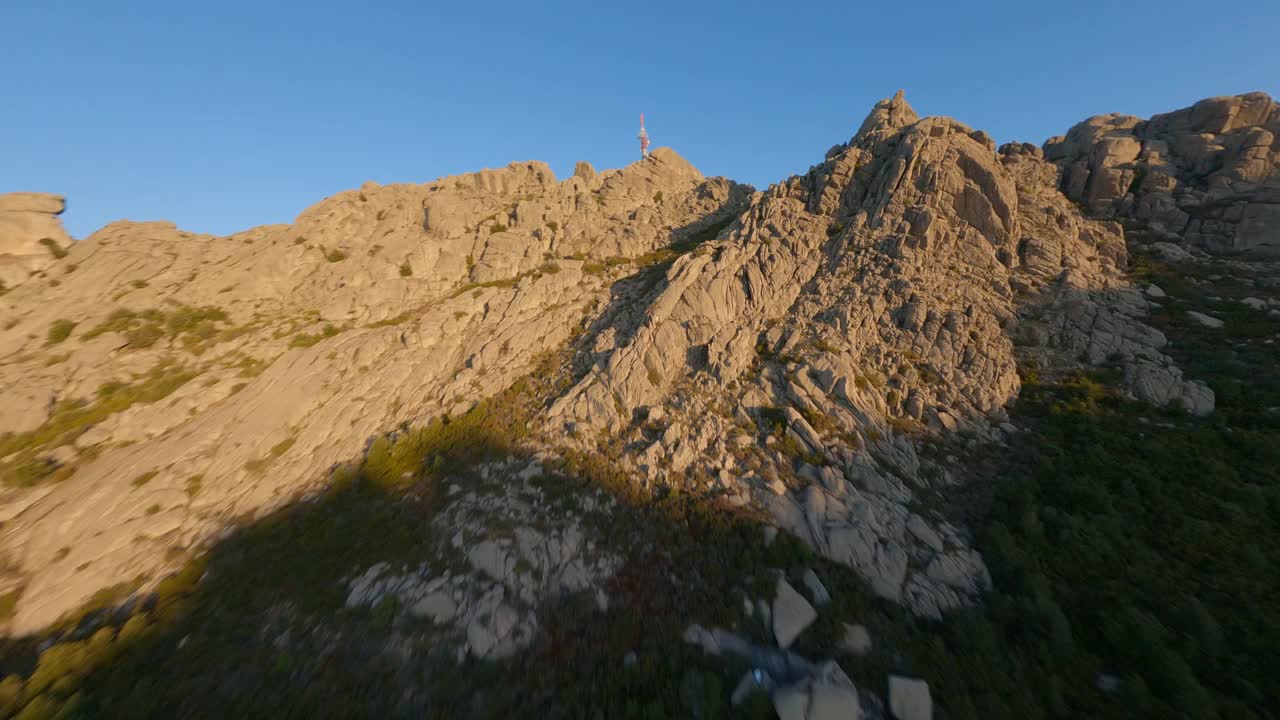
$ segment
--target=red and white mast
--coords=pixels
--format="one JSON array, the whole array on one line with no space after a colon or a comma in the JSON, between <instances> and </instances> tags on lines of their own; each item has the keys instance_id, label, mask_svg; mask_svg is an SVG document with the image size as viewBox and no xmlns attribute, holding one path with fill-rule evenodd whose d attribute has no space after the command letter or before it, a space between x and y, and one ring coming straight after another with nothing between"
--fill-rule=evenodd
<instances>
[{"instance_id":1,"label":"red and white mast","mask_svg":"<svg viewBox=\"0 0 1280 720\"><path fill-rule=\"evenodd\" d=\"M640 128L638 136L640 143L642 158L647 158L649 154L648 150L650 143L649 138L644 126L644 116L642 112L640 115Z\"/></svg>"}]
</instances>

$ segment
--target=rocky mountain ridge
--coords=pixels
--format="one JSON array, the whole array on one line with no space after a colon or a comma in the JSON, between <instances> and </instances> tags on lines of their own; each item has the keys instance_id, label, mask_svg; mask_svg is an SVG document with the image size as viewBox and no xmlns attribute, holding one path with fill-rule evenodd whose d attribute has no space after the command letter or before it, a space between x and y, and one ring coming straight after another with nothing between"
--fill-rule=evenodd
<instances>
[{"instance_id":1,"label":"rocky mountain ridge","mask_svg":"<svg viewBox=\"0 0 1280 720\"><path fill-rule=\"evenodd\" d=\"M20 605L14 629L31 630L76 606L96 590L163 560L164 548L208 537L234 517L264 511L323 479L328 467L359 452L368 438L410 420L464 410L529 372L536 357L560 345L606 294L625 254L639 256L722 223L746 197L746 189L722 179L707 179L669 150L657 150L647 161L597 175L587 164L560 184L543 163L526 163L417 186L371 186L340 194L302 213L293 225L257 228L223 239L185 233L166 223L114 223L75 245L54 271L21 284L3 297L6 401L0 424L10 434L4 447L6 474L19 486L56 474L66 482L5 489L6 566L20 576L45 565L21 585L40 603ZM63 547L76 548L63 562L49 567L47 555ZM60 339L44 332L64 321L77 327Z\"/></svg>"},{"instance_id":2,"label":"rocky mountain ridge","mask_svg":"<svg viewBox=\"0 0 1280 720\"><path fill-rule=\"evenodd\" d=\"M1087 367L1112 367L1135 399L1201 416L1214 412L1215 394L1166 355L1167 337L1146 322L1152 296L1126 279L1130 251L1268 254L1277 246L1280 107L1261 93L1216 99L1146 121L1118 116L1091 118L1044 145L1004 144L949 117L919 118L901 93L877 104L854 135L805 172L760 192L722 178L707 178L668 148L620 170L597 172L584 162L562 182L542 163L522 163L419 185L364 186L324 200L287 225L259 227L224 238L186 233L166 223L113 223L81 242L31 243L62 205L33 195L0 196L0 212L23 217L1 246L18 268L0 299L0 473L0 594L15 598L9 633L34 633L113 585L143 591L240 520L261 517L322 487L349 460L379 452L379 440L443 416L457 417L535 372L550 355L565 358L524 443L539 462L498 461L476 470L507 493L491 502L460 488L432 533L455 544L451 567L356 567L343 585L349 607L402 606L457 630L460 656L499 657L525 646L538 630L534 609L561 593L587 591L604 610L617 561L531 482L565 457L606 456L642 494L681 492L710 496L730 509L759 512L822 557L858 571L876 594L930 620L977 601L993 581L967 527L934 501L961 480L947 457L928 451L938 437L962 443L1017 443L1007 409L1021 394L1020 371L1052 376ZM827 667L805 681L802 706L848 695L849 679ZM718 654L733 635L700 628L687 637Z\"/></svg>"}]
</instances>

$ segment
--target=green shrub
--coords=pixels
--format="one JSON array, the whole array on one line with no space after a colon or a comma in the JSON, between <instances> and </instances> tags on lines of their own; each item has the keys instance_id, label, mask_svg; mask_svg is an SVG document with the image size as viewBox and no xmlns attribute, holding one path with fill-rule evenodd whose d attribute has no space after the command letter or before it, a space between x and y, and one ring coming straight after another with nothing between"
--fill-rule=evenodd
<instances>
[{"instance_id":1,"label":"green shrub","mask_svg":"<svg viewBox=\"0 0 1280 720\"><path fill-rule=\"evenodd\" d=\"M655 368L651 366L648 366L646 376L649 383L656 387L660 387L663 379L661 373Z\"/></svg>"},{"instance_id":2,"label":"green shrub","mask_svg":"<svg viewBox=\"0 0 1280 720\"><path fill-rule=\"evenodd\" d=\"M39 243L48 249L52 256L56 259L61 259L67 256L68 251L59 245L56 240L47 237L39 239Z\"/></svg>"},{"instance_id":3,"label":"green shrub","mask_svg":"<svg viewBox=\"0 0 1280 720\"><path fill-rule=\"evenodd\" d=\"M143 349L151 347L164 337L181 340L185 348L199 355L206 343L216 340L229 339L227 331L219 329L219 324L229 321L227 313L219 308L208 306L198 307L180 304L168 311L149 309L138 312L125 308L117 308L105 319L82 335L81 340L90 340L108 332L122 333L129 347L133 349Z\"/></svg>"},{"instance_id":4,"label":"green shrub","mask_svg":"<svg viewBox=\"0 0 1280 720\"><path fill-rule=\"evenodd\" d=\"M322 248L325 259L331 263L336 263L345 260L348 256L346 252L340 249L328 250Z\"/></svg>"},{"instance_id":5,"label":"green shrub","mask_svg":"<svg viewBox=\"0 0 1280 720\"><path fill-rule=\"evenodd\" d=\"M63 319L55 320L50 326L46 338L46 345L52 345L59 344L67 339L78 324L74 321Z\"/></svg>"},{"instance_id":6,"label":"green shrub","mask_svg":"<svg viewBox=\"0 0 1280 720\"><path fill-rule=\"evenodd\" d=\"M291 436L274 445L270 450L271 457L279 457L289 450L296 442L296 436Z\"/></svg>"},{"instance_id":7,"label":"green shrub","mask_svg":"<svg viewBox=\"0 0 1280 720\"><path fill-rule=\"evenodd\" d=\"M489 228L491 233L497 233L506 232L508 228L506 225L499 223L494 223Z\"/></svg>"},{"instance_id":8,"label":"green shrub","mask_svg":"<svg viewBox=\"0 0 1280 720\"><path fill-rule=\"evenodd\" d=\"M397 326L411 319L411 314L406 312L396 316L367 324L365 328L376 328L392 326Z\"/></svg>"},{"instance_id":9,"label":"green shrub","mask_svg":"<svg viewBox=\"0 0 1280 720\"><path fill-rule=\"evenodd\" d=\"M125 339L129 347L136 349L145 349L151 347L164 336L164 331L161 326L155 323L146 323L130 329L125 332Z\"/></svg>"},{"instance_id":10,"label":"green shrub","mask_svg":"<svg viewBox=\"0 0 1280 720\"><path fill-rule=\"evenodd\" d=\"M183 333L197 332L208 325L227 321L228 317L225 311L215 307L196 307L185 305L179 305L166 316L166 327L171 336L177 336Z\"/></svg>"},{"instance_id":11,"label":"green shrub","mask_svg":"<svg viewBox=\"0 0 1280 720\"><path fill-rule=\"evenodd\" d=\"M413 270L409 260L406 259L399 267L399 275L402 277L409 277L413 275Z\"/></svg>"},{"instance_id":12,"label":"green shrub","mask_svg":"<svg viewBox=\"0 0 1280 720\"><path fill-rule=\"evenodd\" d=\"M139 488L147 484L151 480L159 474L159 470L153 470L136 476L132 482L132 486L135 488Z\"/></svg>"},{"instance_id":13,"label":"green shrub","mask_svg":"<svg viewBox=\"0 0 1280 720\"><path fill-rule=\"evenodd\" d=\"M13 615L16 609L17 602L22 593L21 589L16 589L0 595L0 621L5 621Z\"/></svg>"},{"instance_id":14,"label":"green shrub","mask_svg":"<svg viewBox=\"0 0 1280 720\"><path fill-rule=\"evenodd\" d=\"M19 701L22 697L23 685L22 679L16 675L8 675L0 679L0 716L8 717L16 715L19 707Z\"/></svg>"},{"instance_id":15,"label":"green shrub","mask_svg":"<svg viewBox=\"0 0 1280 720\"><path fill-rule=\"evenodd\" d=\"M336 336L341 331L331 324L326 324L318 334L313 334L299 333L292 338L289 344L289 348L304 348L313 346L325 339Z\"/></svg>"}]
</instances>

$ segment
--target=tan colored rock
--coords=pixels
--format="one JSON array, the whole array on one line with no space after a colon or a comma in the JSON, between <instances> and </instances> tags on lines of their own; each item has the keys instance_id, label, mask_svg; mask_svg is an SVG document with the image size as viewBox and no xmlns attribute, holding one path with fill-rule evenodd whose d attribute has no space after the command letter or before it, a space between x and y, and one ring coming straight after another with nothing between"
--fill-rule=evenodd
<instances>
[{"instance_id":1,"label":"tan colored rock","mask_svg":"<svg viewBox=\"0 0 1280 720\"><path fill-rule=\"evenodd\" d=\"M47 268L65 254L72 241L65 231L58 217L66 208L63 198L57 195L29 192L0 194L0 294L26 281L30 276Z\"/></svg>"},{"instance_id":2,"label":"tan colored rock","mask_svg":"<svg viewBox=\"0 0 1280 720\"><path fill-rule=\"evenodd\" d=\"M1268 230L1279 216L1280 196L1280 106L1263 92L1206 99L1191 107L1141 120L1129 116L1111 115L1090 118L1072 128L1066 136L1049 140L1044 147L1045 157L1062 167L1062 191L1097 216L1126 218L1141 222L1154 233L1219 253L1244 252L1267 255L1280 254L1280 238Z\"/></svg>"},{"instance_id":3,"label":"tan colored rock","mask_svg":"<svg viewBox=\"0 0 1280 720\"><path fill-rule=\"evenodd\" d=\"M1212 391L1184 378L1161 351L1164 337L1140 322L1147 306L1120 276L1128 257L1120 224L1089 219L1059 189L1060 169L1031 146L1008 146L995 153L984 136L949 118L918 118L900 96L878 103L851 141L831 149L822 163L751 198L750 207L711 244L676 261L639 319L613 329L612 341L592 358L593 368L551 408L552 423L626 434L639 409L667 405L667 417L707 396L732 408L734 417L751 417L768 408L785 423L784 443L844 469L844 480L805 474L780 453L772 456L778 473L797 473L802 488L796 497L776 478L761 482L761 501L783 526L823 555L861 571L876 592L931 618L969 601L991 582L985 567L957 535L944 539L920 521L907 531L909 489L874 468L878 462L897 466L894 473L911 478L920 466L912 442L895 431L908 418L945 433L989 429L1020 390L1012 338L1021 313L1043 317L1043 351L1101 363L1118 355L1125 363L1132 393L1156 404L1182 403L1202 413L1212 410ZM1103 145L1101 166L1120 172L1140 151L1124 134L1139 121L1114 115L1101 126L1115 137ZM689 452L669 467L672 474L707 472ZM1092 148L1100 136L1087 127L1062 142ZM707 417L689 412L689 423L707 425ZM826 428L820 436L810 418L821 417ZM872 444L876 460L864 457Z\"/></svg>"},{"instance_id":4,"label":"tan colored rock","mask_svg":"<svg viewBox=\"0 0 1280 720\"><path fill-rule=\"evenodd\" d=\"M583 266L613 255L637 256L722 223L743 207L749 188L702 175L670 149L624 168L558 182L545 163L520 163L420 185L366 185L332 196L303 211L291 225L264 226L226 237L185 232L168 223L116 222L71 247L63 263L75 269L25 282L0 298L0 433L32 430L63 401L93 400L106 383L138 384L181 370L181 386L154 402L139 402L91 427L58 453L76 472L54 487L0 493L0 564L26 587L9 630L26 633L51 622L99 589L142 574L153 579L166 568L166 548L197 545L223 531L227 517L262 515L324 482L328 467L359 455L367 439L401 424L464 411L530 372L537 357L566 344L571 332L608 301L610 276ZM192 334L172 330L183 308L215 308L219 316ZM90 567L47 562L48 548L97 547ZM4 213L52 209L52 201L24 197L6 201ZM77 323L70 337L55 345L45 345L49 327L63 318ZM135 317L109 333L96 330L125 310ZM199 494L187 496L187 478L202 476ZM141 489L132 479L155 472Z\"/></svg>"}]
</instances>

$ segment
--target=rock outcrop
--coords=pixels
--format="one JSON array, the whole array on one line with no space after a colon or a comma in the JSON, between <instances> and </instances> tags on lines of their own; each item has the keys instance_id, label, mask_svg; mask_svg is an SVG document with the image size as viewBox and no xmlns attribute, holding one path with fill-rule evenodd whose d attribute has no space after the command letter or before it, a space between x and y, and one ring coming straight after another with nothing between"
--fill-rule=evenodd
<instances>
[{"instance_id":1,"label":"rock outcrop","mask_svg":"<svg viewBox=\"0 0 1280 720\"><path fill-rule=\"evenodd\" d=\"M58 195L29 192L0 194L0 294L17 286L65 255L72 241L63 227L59 218L65 208L64 199Z\"/></svg>"},{"instance_id":2,"label":"rock outcrop","mask_svg":"<svg viewBox=\"0 0 1280 720\"><path fill-rule=\"evenodd\" d=\"M582 515L612 511L606 497L586 498L579 511L551 510L546 495L530 482L544 472L536 462L519 468L515 462L489 464L478 468L479 476L497 489L489 492L452 487L449 508L432 522L429 531L440 552L440 564L452 562L456 570L423 566L398 571L387 563L378 563L350 581L347 607L374 607L393 600L412 617L423 619L450 631L458 657L503 658L530 644L538 628L536 610L542 602L575 593L590 592L601 609L608 608L608 597L603 586L619 565L619 559L597 545L584 530Z\"/></svg>"},{"instance_id":3,"label":"rock outcrop","mask_svg":"<svg viewBox=\"0 0 1280 720\"><path fill-rule=\"evenodd\" d=\"M1253 253L1274 256L1280 253L1280 119L1280 106L1263 92L1205 99L1188 108L1146 119L1117 114L1092 117L1074 126L1066 135L1050 139L1044 146L1045 157L1063 167L1061 190L1096 216L1131 219L1166 237L1182 241L1215 253Z\"/></svg>"},{"instance_id":4,"label":"rock outcrop","mask_svg":"<svg viewBox=\"0 0 1280 720\"><path fill-rule=\"evenodd\" d=\"M968 549L962 530L912 514L906 508L915 488L925 487L911 429L988 434L1020 390L1014 338L1025 323L1037 327L1035 360L1066 354L1074 362L1123 361L1135 395L1161 405L1179 402L1201 414L1212 409L1212 392L1186 379L1160 351L1165 338L1140 322L1146 305L1121 279L1127 253L1119 224L1088 219L1058 188L1058 171L1034 146L1008 145L998 153L988 135L949 118L918 118L900 94L877 104L850 142L831 148L822 164L752 197L750 206L720 238L676 262L644 313L551 412L552 419L577 429L595 426L648 445L642 464L662 478L673 473L717 477L731 494L740 482L785 526L824 555L861 570L878 592L932 618L971 599L990 582L980 556ZM790 454L765 449L763 461L734 451L727 438L746 436L740 447L765 446L775 426ZM656 409L668 429L652 440L637 426Z\"/></svg>"},{"instance_id":5,"label":"rock outcrop","mask_svg":"<svg viewBox=\"0 0 1280 720\"><path fill-rule=\"evenodd\" d=\"M0 471L7 481L0 488L0 590L23 588L11 629L23 633L50 622L101 588L141 575L154 578L166 565L166 548L195 546L223 530L228 518L260 515L323 482L330 466L359 455L368 438L409 422L465 410L528 374L541 354L561 347L608 297L611 282L635 267L629 258L712 231L741 210L750 188L702 175L670 149L620 170L577 174L560 183L543 163L522 163L419 185L365 186L333 196L304 211L292 225L259 227L226 238L184 232L167 223L114 222L71 248L60 271L34 278L0 298ZM23 487L48 476L62 482Z\"/></svg>"}]
</instances>

